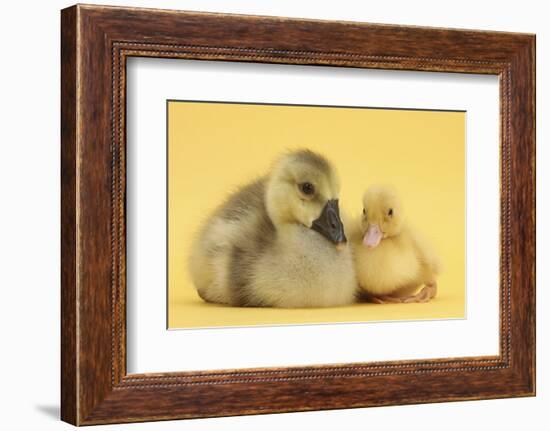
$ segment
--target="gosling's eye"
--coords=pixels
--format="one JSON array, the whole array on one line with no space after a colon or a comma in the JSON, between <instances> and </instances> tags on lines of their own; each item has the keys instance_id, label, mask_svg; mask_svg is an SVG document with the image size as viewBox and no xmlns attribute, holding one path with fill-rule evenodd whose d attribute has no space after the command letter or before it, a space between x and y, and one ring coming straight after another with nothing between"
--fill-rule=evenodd
<instances>
[{"instance_id":1,"label":"gosling's eye","mask_svg":"<svg viewBox=\"0 0 550 431\"><path fill-rule=\"evenodd\" d=\"M393 216L393 210L391 207L388 211L388 216L391 217Z\"/></svg>"},{"instance_id":2,"label":"gosling's eye","mask_svg":"<svg viewBox=\"0 0 550 431\"><path fill-rule=\"evenodd\" d=\"M299 184L299 187L302 192L303 193L308 196L312 196L315 192L315 188L314 185L308 182L304 182L304 183Z\"/></svg>"}]
</instances>

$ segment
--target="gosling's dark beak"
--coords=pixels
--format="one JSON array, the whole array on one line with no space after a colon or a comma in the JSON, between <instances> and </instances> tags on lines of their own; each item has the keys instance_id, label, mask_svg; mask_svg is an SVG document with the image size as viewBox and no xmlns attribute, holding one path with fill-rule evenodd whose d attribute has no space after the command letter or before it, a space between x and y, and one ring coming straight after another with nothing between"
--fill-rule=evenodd
<instances>
[{"instance_id":1,"label":"gosling's dark beak","mask_svg":"<svg viewBox=\"0 0 550 431\"><path fill-rule=\"evenodd\" d=\"M319 233L336 245L345 244L347 241L344 231L344 227L339 214L338 199L334 199L327 201L319 218L313 221L311 228Z\"/></svg>"}]
</instances>

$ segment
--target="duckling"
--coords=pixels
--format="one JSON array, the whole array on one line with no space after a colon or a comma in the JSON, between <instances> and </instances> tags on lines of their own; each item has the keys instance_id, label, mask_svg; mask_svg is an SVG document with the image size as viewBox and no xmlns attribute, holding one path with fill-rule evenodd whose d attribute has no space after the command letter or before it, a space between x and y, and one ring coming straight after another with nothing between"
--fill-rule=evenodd
<instances>
[{"instance_id":1,"label":"duckling","mask_svg":"<svg viewBox=\"0 0 550 431\"><path fill-rule=\"evenodd\" d=\"M339 211L339 179L333 166L323 156L308 150L298 150L287 154L278 159L268 175L246 185L230 196L207 220L194 241L189 261L190 274L199 295L204 301L235 306L276 307L290 308L338 306L354 302L358 290L350 247L347 242Z\"/></svg>"},{"instance_id":2,"label":"duckling","mask_svg":"<svg viewBox=\"0 0 550 431\"><path fill-rule=\"evenodd\" d=\"M350 241L353 247L355 267L359 285L366 299L378 303L393 303L426 302L435 297L437 292L436 278L440 271L440 260L429 244L415 231L405 223L402 204L394 188L387 186L371 186L365 193L363 199L363 213L359 223L355 224L350 233Z\"/></svg>"}]
</instances>

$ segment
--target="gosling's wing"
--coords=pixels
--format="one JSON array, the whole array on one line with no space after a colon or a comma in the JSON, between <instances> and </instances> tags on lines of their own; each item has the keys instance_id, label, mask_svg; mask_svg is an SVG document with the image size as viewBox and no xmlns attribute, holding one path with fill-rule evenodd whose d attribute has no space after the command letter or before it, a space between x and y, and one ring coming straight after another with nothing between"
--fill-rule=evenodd
<instances>
[{"instance_id":1,"label":"gosling's wing","mask_svg":"<svg viewBox=\"0 0 550 431\"><path fill-rule=\"evenodd\" d=\"M259 228L270 229L271 222L267 214L264 201L265 189L265 179L262 178L245 185L229 195L206 220L197 236L197 240L213 252L238 246L242 249L248 249L244 243L251 237L255 237L255 231Z\"/></svg>"},{"instance_id":2,"label":"gosling's wing","mask_svg":"<svg viewBox=\"0 0 550 431\"><path fill-rule=\"evenodd\" d=\"M244 219L252 213L263 213L267 214L265 207L265 196L266 178L261 178L243 186L233 193L219 206L214 215L225 220L234 221L240 221Z\"/></svg>"},{"instance_id":3,"label":"gosling's wing","mask_svg":"<svg viewBox=\"0 0 550 431\"><path fill-rule=\"evenodd\" d=\"M232 304L242 306L252 306L267 305L262 303L261 298L257 298L251 290L250 286L259 257L275 242L275 228L267 212L265 201L266 180L262 178L243 187L233 194L218 208L215 217L231 230L230 241L225 248L227 266L226 281Z\"/></svg>"}]
</instances>

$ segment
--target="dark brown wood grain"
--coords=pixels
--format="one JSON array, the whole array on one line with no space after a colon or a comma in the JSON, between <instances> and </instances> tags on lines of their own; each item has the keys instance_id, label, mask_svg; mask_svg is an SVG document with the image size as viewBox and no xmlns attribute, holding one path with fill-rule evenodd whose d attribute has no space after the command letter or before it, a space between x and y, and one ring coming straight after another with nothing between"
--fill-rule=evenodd
<instances>
[{"instance_id":1,"label":"dark brown wood grain","mask_svg":"<svg viewBox=\"0 0 550 431\"><path fill-rule=\"evenodd\" d=\"M523 34L397 26L92 6L75 6L62 11L62 115L62 347L62 419L76 425L214 416L327 409L535 395L535 107L535 36ZM501 134L501 210L500 355L493 357L444 358L431 360L257 369L126 375L125 316L126 281L125 240L125 142L126 58L136 56L374 68L494 74L500 76Z\"/></svg>"},{"instance_id":2,"label":"dark brown wood grain","mask_svg":"<svg viewBox=\"0 0 550 431\"><path fill-rule=\"evenodd\" d=\"M77 350L76 311L77 307L76 294L76 103L76 8L72 8L65 11L62 15L61 38L61 174L61 251L62 258L61 275L61 312L62 316L61 335L61 417L72 423L77 423L77 398L76 385L77 365L76 360Z\"/></svg>"}]
</instances>

